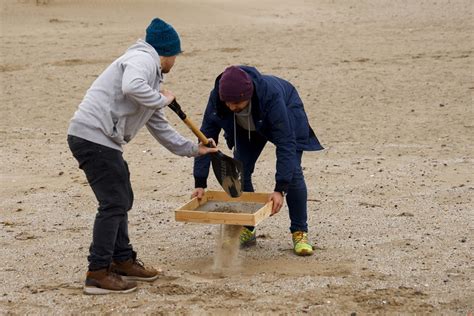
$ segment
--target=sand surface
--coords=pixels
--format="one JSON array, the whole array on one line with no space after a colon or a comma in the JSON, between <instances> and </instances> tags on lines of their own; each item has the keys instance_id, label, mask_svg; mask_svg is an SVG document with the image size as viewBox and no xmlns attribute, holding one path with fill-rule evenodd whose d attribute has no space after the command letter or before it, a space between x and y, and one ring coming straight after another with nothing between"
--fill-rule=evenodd
<instances>
[{"instance_id":1,"label":"sand surface","mask_svg":"<svg viewBox=\"0 0 474 316\"><path fill-rule=\"evenodd\" d=\"M44 6L28 0L1 0L0 123L0 314L152 313L157 314L348 314L357 313L465 315L474 309L474 185L473 181L474 123L473 106L474 10L471 0L349 0L291 1L275 0L133 1L51 0ZM138 38L155 15L173 24L182 37L184 51L166 82L190 117L199 124L215 76L230 64L250 64L261 70L290 80L299 90L312 125L327 150L303 155L308 190L310 238L316 245L315 256L301 259L292 254L287 207L258 226L258 247L238 253L239 266L227 274L213 273L218 226L175 222L173 210L188 201L193 188L192 159L178 157L166 151L144 130L125 148L125 158L129 162L136 201L129 216L131 241L145 263L164 268L165 276L151 284L141 284L137 293L95 297L81 294L96 203L84 177L66 146L67 123L93 80ZM269 144L261 156L254 175L257 192L272 191L275 165L274 147ZM170 110L169 121L184 135L195 138ZM210 189L220 189L214 178L209 181Z\"/></svg>"}]
</instances>

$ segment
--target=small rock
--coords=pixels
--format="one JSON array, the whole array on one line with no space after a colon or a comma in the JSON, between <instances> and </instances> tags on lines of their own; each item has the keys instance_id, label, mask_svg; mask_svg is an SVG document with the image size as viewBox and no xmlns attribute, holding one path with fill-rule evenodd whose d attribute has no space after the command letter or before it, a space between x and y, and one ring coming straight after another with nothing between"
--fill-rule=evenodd
<instances>
[{"instance_id":1,"label":"small rock","mask_svg":"<svg viewBox=\"0 0 474 316\"><path fill-rule=\"evenodd\" d=\"M415 216L411 213L407 212L403 212L397 215L398 216L412 217Z\"/></svg>"},{"instance_id":2,"label":"small rock","mask_svg":"<svg viewBox=\"0 0 474 316\"><path fill-rule=\"evenodd\" d=\"M23 240L35 239L39 238L27 232L22 232L18 234L14 237L14 238L18 240Z\"/></svg>"}]
</instances>

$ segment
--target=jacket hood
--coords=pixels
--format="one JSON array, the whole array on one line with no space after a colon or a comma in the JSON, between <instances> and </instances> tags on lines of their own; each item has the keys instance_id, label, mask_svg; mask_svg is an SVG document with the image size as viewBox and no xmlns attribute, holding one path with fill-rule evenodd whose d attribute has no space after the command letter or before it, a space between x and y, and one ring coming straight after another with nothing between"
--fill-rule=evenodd
<instances>
[{"instance_id":1,"label":"jacket hood","mask_svg":"<svg viewBox=\"0 0 474 316\"><path fill-rule=\"evenodd\" d=\"M140 51L145 52L151 55L156 63L158 68L158 72L160 76L161 77L162 77L161 68L161 64L160 57L154 48L149 44L145 41L141 39L138 39L136 43L131 46L127 49L127 53L129 52L133 52Z\"/></svg>"}]
</instances>

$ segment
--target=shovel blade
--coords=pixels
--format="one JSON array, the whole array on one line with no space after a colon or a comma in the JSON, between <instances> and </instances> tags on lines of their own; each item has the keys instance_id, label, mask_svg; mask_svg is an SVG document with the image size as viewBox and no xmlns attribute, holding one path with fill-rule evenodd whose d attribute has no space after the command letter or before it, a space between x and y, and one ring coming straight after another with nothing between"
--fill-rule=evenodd
<instances>
[{"instance_id":1,"label":"shovel blade","mask_svg":"<svg viewBox=\"0 0 474 316\"><path fill-rule=\"evenodd\" d=\"M233 198L241 196L242 192L242 176L243 170L242 163L239 161L223 154L221 151L211 155L212 166L214 173L218 181L226 193Z\"/></svg>"}]
</instances>

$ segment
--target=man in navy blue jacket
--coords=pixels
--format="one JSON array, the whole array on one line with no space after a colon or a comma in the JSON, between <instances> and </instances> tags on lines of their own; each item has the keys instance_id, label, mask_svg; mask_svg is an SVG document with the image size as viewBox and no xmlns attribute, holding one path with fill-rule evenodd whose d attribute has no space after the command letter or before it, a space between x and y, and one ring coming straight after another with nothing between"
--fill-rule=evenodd
<instances>
[{"instance_id":1,"label":"man in navy blue jacket","mask_svg":"<svg viewBox=\"0 0 474 316\"><path fill-rule=\"evenodd\" d=\"M301 165L303 151L315 151L323 149L309 124L302 102L294 86L287 81L274 76L261 74L256 68L244 66L230 66L216 79L214 88L211 92L201 128L202 132L217 143L220 131L224 129L224 137L229 148L233 149L235 158L243 163L243 192L254 192L251 178L257 160L268 140L276 146L276 170L274 191L268 198L273 201L272 214L278 213L286 196L291 224L290 229L292 236L295 254L304 256L313 254L313 248L307 239L307 189ZM195 158L194 166L195 190L192 195L201 199L207 186L210 161L209 155ZM241 247L256 245L256 233L254 227L244 227L240 236Z\"/></svg>"}]
</instances>

